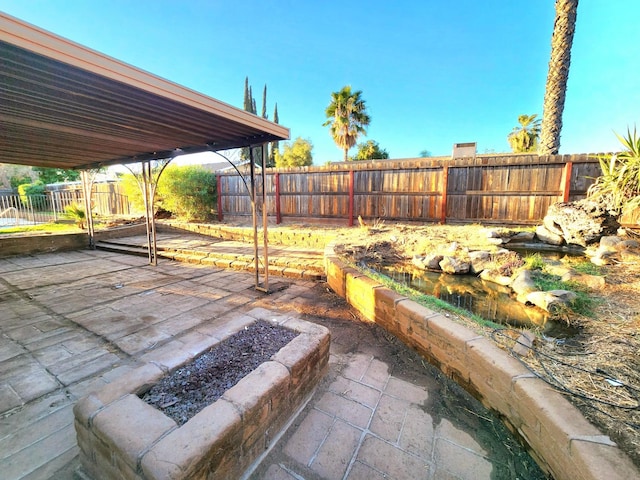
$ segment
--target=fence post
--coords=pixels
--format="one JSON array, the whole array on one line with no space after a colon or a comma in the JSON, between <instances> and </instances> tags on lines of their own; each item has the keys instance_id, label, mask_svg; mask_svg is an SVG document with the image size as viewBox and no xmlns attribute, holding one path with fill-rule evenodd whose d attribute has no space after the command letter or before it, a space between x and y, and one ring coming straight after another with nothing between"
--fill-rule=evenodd
<instances>
[{"instance_id":1,"label":"fence post","mask_svg":"<svg viewBox=\"0 0 640 480\"><path fill-rule=\"evenodd\" d=\"M348 226L354 226L354 170L349 170L349 203L348 210L349 208L348 217L349 215L348 222Z\"/></svg>"},{"instance_id":2,"label":"fence post","mask_svg":"<svg viewBox=\"0 0 640 480\"><path fill-rule=\"evenodd\" d=\"M280 193L280 178L279 173L276 172L274 175L275 191L275 200L276 220L276 224L281 224L281 216Z\"/></svg>"},{"instance_id":3,"label":"fence post","mask_svg":"<svg viewBox=\"0 0 640 480\"><path fill-rule=\"evenodd\" d=\"M441 195L441 201L440 224L446 224L447 200L448 176L448 171L449 167L445 165L443 168L442 180Z\"/></svg>"},{"instance_id":4,"label":"fence post","mask_svg":"<svg viewBox=\"0 0 640 480\"><path fill-rule=\"evenodd\" d=\"M572 171L573 162L568 160L565 164L562 177L562 202L569 202L570 196L571 185Z\"/></svg>"},{"instance_id":5,"label":"fence post","mask_svg":"<svg viewBox=\"0 0 640 480\"><path fill-rule=\"evenodd\" d=\"M221 175L217 175L216 188L217 186L217 215L218 221L222 222L223 220L222 203L222 197L221 180L222 176Z\"/></svg>"}]
</instances>

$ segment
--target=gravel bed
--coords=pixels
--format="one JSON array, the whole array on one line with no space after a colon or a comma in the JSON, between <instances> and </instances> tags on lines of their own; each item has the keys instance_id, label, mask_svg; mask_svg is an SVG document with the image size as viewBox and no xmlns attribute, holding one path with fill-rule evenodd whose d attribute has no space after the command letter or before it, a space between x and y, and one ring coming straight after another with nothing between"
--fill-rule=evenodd
<instances>
[{"instance_id":1,"label":"gravel bed","mask_svg":"<svg viewBox=\"0 0 640 480\"><path fill-rule=\"evenodd\" d=\"M214 402L243 378L296 337L298 333L263 320L259 320L218 344L189 363L169 374L142 396L144 401L158 409L178 423L182 425L208 405Z\"/></svg>"}]
</instances>

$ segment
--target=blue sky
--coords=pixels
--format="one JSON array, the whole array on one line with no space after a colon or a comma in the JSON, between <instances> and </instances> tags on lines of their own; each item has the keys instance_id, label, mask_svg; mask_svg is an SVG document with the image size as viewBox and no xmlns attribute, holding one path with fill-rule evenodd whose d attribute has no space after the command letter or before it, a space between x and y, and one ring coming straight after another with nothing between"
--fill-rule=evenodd
<instances>
[{"instance_id":1,"label":"blue sky","mask_svg":"<svg viewBox=\"0 0 640 480\"><path fill-rule=\"evenodd\" d=\"M541 114L554 18L554 1L476 0L369 1L241 0L110 0L2 0L3 12L242 109L245 76L249 77L260 113L263 85L268 84L267 111L270 119L277 101L280 123L290 128L292 140L298 136L312 140L315 165L341 160L342 154L323 125L330 94L348 84L363 92L372 121L366 139L374 139L395 158L415 157L425 148L435 156L450 155L453 143L476 141L480 152L509 152L506 136L517 123L518 114ZM636 0L580 0L561 140L561 153L579 153L617 150L619 144L613 132L623 133L640 121L640 64L636 55L640 37L637 20L640 16L640 3Z\"/></svg>"}]
</instances>

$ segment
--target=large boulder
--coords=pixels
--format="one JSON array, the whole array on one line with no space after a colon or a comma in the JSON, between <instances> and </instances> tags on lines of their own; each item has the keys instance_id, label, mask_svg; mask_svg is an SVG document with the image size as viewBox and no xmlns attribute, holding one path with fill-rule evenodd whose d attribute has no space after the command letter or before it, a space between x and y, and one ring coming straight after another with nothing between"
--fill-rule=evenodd
<instances>
[{"instance_id":1,"label":"large boulder","mask_svg":"<svg viewBox=\"0 0 640 480\"><path fill-rule=\"evenodd\" d=\"M550 206L543 222L546 229L553 233L562 235L567 244L572 244L584 247L599 240L603 235L614 235L620 225L615 217L609 213L604 205L586 199L574 202L557 203Z\"/></svg>"}]
</instances>

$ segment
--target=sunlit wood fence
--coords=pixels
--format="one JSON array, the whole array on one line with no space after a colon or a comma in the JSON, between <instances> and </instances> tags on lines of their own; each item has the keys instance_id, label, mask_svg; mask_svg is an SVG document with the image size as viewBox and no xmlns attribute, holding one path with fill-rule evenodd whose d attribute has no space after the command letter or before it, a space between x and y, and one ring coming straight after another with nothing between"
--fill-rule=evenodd
<instances>
[{"instance_id":1,"label":"sunlit wood fence","mask_svg":"<svg viewBox=\"0 0 640 480\"><path fill-rule=\"evenodd\" d=\"M359 215L366 220L380 219L411 222L533 224L541 220L551 204L561 201L571 201L586 197L586 190L600 172L597 158L591 154L540 156L534 155L490 155L467 159L431 158L335 163L324 166L278 169L267 169L266 176L267 212L277 224L284 220L344 222L351 226ZM235 173L222 173L218 177L218 218L251 216L251 204L247 186L251 182ZM258 198L262 194L258 185Z\"/></svg>"}]
</instances>

